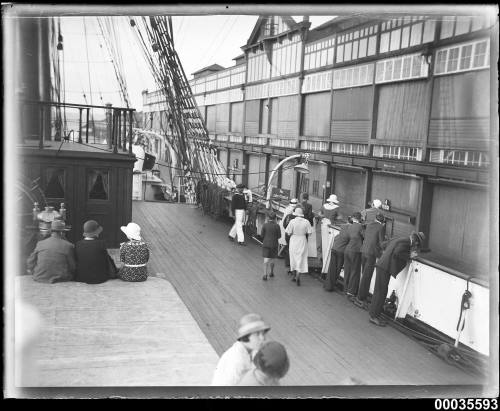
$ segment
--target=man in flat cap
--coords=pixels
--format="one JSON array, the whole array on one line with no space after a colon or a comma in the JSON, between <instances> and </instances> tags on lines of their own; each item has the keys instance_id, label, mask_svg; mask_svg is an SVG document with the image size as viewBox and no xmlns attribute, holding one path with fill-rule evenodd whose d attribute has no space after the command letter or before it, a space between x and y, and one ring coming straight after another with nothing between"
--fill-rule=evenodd
<instances>
[{"instance_id":1,"label":"man in flat cap","mask_svg":"<svg viewBox=\"0 0 500 411\"><path fill-rule=\"evenodd\" d=\"M74 245L64 238L64 232L69 231L64 222L60 220L54 220L51 224L51 236L38 242L34 251L32 252L27 261L27 269L28 273L33 275L33 279L38 282L47 283L53 283L74 280L76 267L74 249Z\"/></svg>"},{"instance_id":2,"label":"man in flat cap","mask_svg":"<svg viewBox=\"0 0 500 411\"><path fill-rule=\"evenodd\" d=\"M370 322L379 326L384 326L387 324L379 317L383 310L383 306L387 297L389 281L391 276L395 278L405 267L411 258L416 257L417 253L421 248L425 240L425 236L423 232L417 232L413 231L408 237L393 238L387 245L382 255L376 264L376 279L371 303L369 311Z\"/></svg>"}]
</instances>

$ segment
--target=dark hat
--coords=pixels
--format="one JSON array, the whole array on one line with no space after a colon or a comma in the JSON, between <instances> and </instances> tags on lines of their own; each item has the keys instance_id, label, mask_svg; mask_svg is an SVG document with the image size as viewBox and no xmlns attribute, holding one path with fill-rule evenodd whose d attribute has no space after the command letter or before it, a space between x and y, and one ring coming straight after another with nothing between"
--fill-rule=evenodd
<instances>
[{"instance_id":1,"label":"dark hat","mask_svg":"<svg viewBox=\"0 0 500 411\"><path fill-rule=\"evenodd\" d=\"M271 211L268 215L269 219L275 219L276 217L276 213L273 211Z\"/></svg>"},{"instance_id":2,"label":"dark hat","mask_svg":"<svg viewBox=\"0 0 500 411\"><path fill-rule=\"evenodd\" d=\"M352 216L353 218L358 220L359 221L360 221L362 217L360 212L354 212Z\"/></svg>"},{"instance_id":3,"label":"dark hat","mask_svg":"<svg viewBox=\"0 0 500 411\"><path fill-rule=\"evenodd\" d=\"M426 238L425 234L422 232L420 232L412 231L411 236L418 241L420 245L424 245L423 244Z\"/></svg>"},{"instance_id":4,"label":"dark hat","mask_svg":"<svg viewBox=\"0 0 500 411\"><path fill-rule=\"evenodd\" d=\"M90 221L85 222L83 226L83 235L86 237L97 237L103 230L103 229L97 222L93 220L88 220Z\"/></svg>"},{"instance_id":5,"label":"dark hat","mask_svg":"<svg viewBox=\"0 0 500 411\"><path fill-rule=\"evenodd\" d=\"M237 190L238 189L242 189L245 188L245 185L240 183L241 184L236 185Z\"/></svg>"},{"instance_id":6,"label":"dark hat","mask_svg":"<svg viewBox=\"0 0 500 411\"><path fill-rule=\"evenodd\" d=\"M376 217L375 217L377 221L381 222L382 223L386 222L385 221L385 216L381 213L377 213Z\"/></svg>"},{"instance_id":7,"label":"dark hat","mask_svg":"<svg viewBox=\"0 0 500 411\"><path fill-rule=\"evenodd\" d=\"M50 231L55 232L69 231L68 227L67 229L65 223L66 222L59 220L53 220L51 223Z\"/></svg>"},{"instance_id":8,"label":"dark hat","mask_svg":"<svg viewBox=\"0 0 500 411\"><path fill-rule=\"evenodd\" d=\"M265 343L264 343L255 356L253 361L257 368L269 376L275 378L281 378L288 372L289 366L289 359L284 346L276 341L270 341Z\"/></svg>"}]
</instances>

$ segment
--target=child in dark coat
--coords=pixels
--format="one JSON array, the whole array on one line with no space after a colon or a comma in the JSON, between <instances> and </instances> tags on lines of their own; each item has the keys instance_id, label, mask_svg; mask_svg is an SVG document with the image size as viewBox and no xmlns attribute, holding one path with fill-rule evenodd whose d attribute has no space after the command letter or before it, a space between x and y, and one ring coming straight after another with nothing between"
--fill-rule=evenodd
<instances>
[{"instance_id":1,"label":"child in dark coat","mask_svg":"<svg viewBox=\"0 0 500 411\"><path fill-rule=\"evenodd\" d=\"M89 220L83 225L84 235L84 239L77 242L75 246L76 262L76 281L92 284L97 284L105 282L109 279L114 277L116 270L114 263L108 253L104 241L97 238L102 231L102 227L94 220Z\"/></svg>"},{"instance_id":2,"label":"child in dark coat","mask_svg":"<svg viewBox=\"0 0 500 411\"><path fill-rule=\"evenodd\" d=\"M281 236L281 231L280 227L276 222L276 215L274 212L270 212L268 216L268 222L265 223L262 229L262 234L263 242L262 246L264 261L264 275L262 278L265 282L268 278L268 266L270 269L269 277L274 277L274 260L278 254L278 248L279 244L278 241Z\"/></svg>"}]
</instances>

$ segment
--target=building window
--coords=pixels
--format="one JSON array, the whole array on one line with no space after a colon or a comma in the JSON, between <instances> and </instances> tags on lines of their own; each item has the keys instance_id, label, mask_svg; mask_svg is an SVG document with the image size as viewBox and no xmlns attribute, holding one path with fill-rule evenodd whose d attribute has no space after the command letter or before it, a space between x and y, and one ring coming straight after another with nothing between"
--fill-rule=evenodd
<instances>
[{"instance_id":1,"label":"building window","mask_svg":"<svg viewBox=\"0 0 500 411\"><path fill-rule=\"evenodd\" d=\"M489 67L489 62L486 57L489 52L489 40L480 40L482 41L465 43L451 47L443 48L438 50L436 56L435 75L459 72L485 68Z\"/></svg>"},{"instance_id":2,"label":"building window","mask_svg":"<svg viewBox=\"0 0 500 411\"><path fill-rule=\"evenodd\" d=\"M313 180L313 182L312 195L318 197L319 195L319 180Z\"/></svg>"},{"instance_id":3,"label":"building window","mask_svg":"<svg viewBox=\"0 0 500 411\"><path fill-rule=\"evenodd\" d=\"M45 191L45 196L48 198L65 198L65 170L51 167L46 167L46 179L47 183Z\"/></svg>"},{"instance_id":4,"label":"building window","mask_svg":"<svg viewBox=\"0 0 500 411\"><path fill-rule=\"evenodd\" d=\"M422 157L422 149L414 147L396 146L377 146L377 145L373 147L373 156L376 157L387 158L391 158L405 160L421 161Z\"/></svg>"},{"instance_id":5,"label":"building window","mask_svg":"<svg viewBox=\"0 0 500 411\"><path fill-rule=\"evenodd\" d=\"M440 36L440 39L444 39L452 37L461 35L486 28L490 25L487 20L489 16L445 16L442 20Z\"/></svg>"},{"instance_id":6,"label":"building window","mask_svg":"<svg viewBox=\"0 0 500 411\"><path fill-rule=\"evenodd\" d=\"M357 66L353 66L344 69L334 70L333 79L333 88L336 89L359 86L367 85L373 83L374 66L372 63L367 65Z\"/></svg>"},{"instance_id":7,"label":"building window","mask_svg":"<svg viewBox=\"0 0 500 411\"><path fill-rule=\"evenodd\" d=\"M419 54L413 54L415 55L402 56L390 59L383 60L376 62L376 83L381 83L413 78L418 78L427 77L428 73L428 65L423 57Z\"/></svg>"},{"instance_id":8,"label":"building window","mask_svg":"<svg viewBox=\"0 0 500 411\"><path fill-rule=\"evenodd\" d=\"M399 18L392 19L381 24L380 49L380 53L384 53L390 51L394 51L434 41L435 21L426 16L408 16L403 19Z\"/></svg>"},{"instance_id":9,"label":"building window","mask_svg":"<svg viewBox=\"0 0 500 411\"><path fill-rule=\"evenodd\" d=\"M271 76L272 77L280 76L293 73L299 71L300 67L301 51L301 43L299 40L299 36L294 35L291 39L285 38L272 44L272 53Z\"/></svg>"},{"instance_id":10,"label":"building window","mask_svg":"<svg viewBox=\"0 0 500 411\"><path fill-rule=\"evenodd\" d=\"M434 149L430 151L430 161L439 163L462 166L473 167L489 167L489 162L488 156L485 152L471 151L458 150L444 149L440 149L436 150Z\"/></svg>"},{"instance_id":11,"label":"building window","mask_svg":"<svg viewBox=\"0 0 500 411\"><path fill-rule=\"evenodd\" d=\"M336 61L337 63L354 60L375 54L376 33L378 29L377 25L371 25L373 26L357 29L348 33L337 35L337 56Z\"/></svg>"},{"instance_id":12,"label":"building window","mask_svg":"<svg viewBox=\"0 0 500 411\"><path fill-rule=\"evenodd\" d=\"M337 153L353 155L366 155L367 149L367 145L365 144L340 143L333 143L332 146L332 152Z\"/></svg>"},{"instance_id":13,"label":"building window","mask_svg":"<svg viewBox=\"0 0 500 411\"><path fill-rule=\"evenodd\" d=\"M314 151L324 151L322 152L328 151L328 149L329 143L324 141L308 141L306 140L301 142L301 148L305 150Z\"/></svg>"},{"instance_id":14,"label":"building window","mask_svg":"<svg viewBox=\"0 0 500 411\"><path fill-rule=\"evenodd\" d=\"M105 170L92 169L87 171L87 181L88 195L88 199L101 200L109 200L109 171Z\"/></svg>"},{"instance_id":15,"label":"building window","mask_svg":"<svg viewBox=\"0 0 500 411\"><path fill-rule=\"evenodd\" d=\"M485 66L485 62L486 52L488 45L487 41L483 41L481 42L476 44L474 55L474 62L473 66L474 68L478 67L482 67Z\"/></svg>"}]
</instances>

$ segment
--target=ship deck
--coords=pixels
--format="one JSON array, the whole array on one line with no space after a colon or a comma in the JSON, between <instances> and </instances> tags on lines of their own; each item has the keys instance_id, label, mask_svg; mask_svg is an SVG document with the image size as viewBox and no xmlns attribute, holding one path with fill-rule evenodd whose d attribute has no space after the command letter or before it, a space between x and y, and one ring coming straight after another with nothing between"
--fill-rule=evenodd
<instances>
[{"instance_id":1,"label":"ship deck","mask_svg":"<svg viewBox=\"0 0 500 411\"><path fill-rule=\"evenodd\" d=\"M382 328L369 324L367 312L356 307L341 294L325 292L316 276L302 275L300 288L288 278L282 259L276 261L275 278L262 282L262 261L260 245L250 239L246 248L238 246L227 238L231 222L204 215L197 207L183 204L138 201L133 203L133 221L139 224L151 251L148 267L150 277L145 283L127 283L114 279L98 286L77 283L37 284L26 276L16 277L22 296L38 308L43 316L46 339L41 341L38 356L44 387L112 387L119 390L128 387L201 387L189 395L214 395L208 387L217 359L235 340L238 320L244 314L256 311L272 326L269 337L284 344L290 357L290 370L280 383L284 386L296 386L292 395L300 395L308 387L340 389L336 391L322 391L322 395L353 395L348 386L355 382L376 389L375 396L404 396L401 386L413 387L417 395L429 396L429 389L438 387L449 396L452 391L460 395L465 387L480 389L478 378L444 362L413 340L390 326Z\"/></svg>"}]
</instances>

